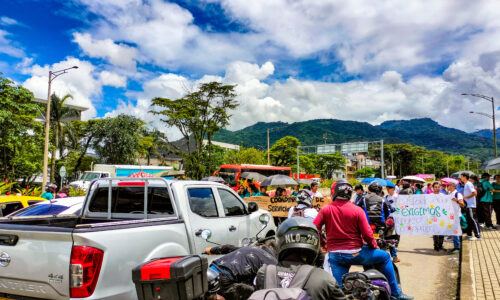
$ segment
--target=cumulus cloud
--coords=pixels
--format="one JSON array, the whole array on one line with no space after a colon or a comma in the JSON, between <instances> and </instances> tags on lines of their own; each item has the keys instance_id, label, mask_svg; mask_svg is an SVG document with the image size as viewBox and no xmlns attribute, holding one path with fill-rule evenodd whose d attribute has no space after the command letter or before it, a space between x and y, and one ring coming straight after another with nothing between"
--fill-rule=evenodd
<instances>
[{"instance_id":1,"label":"cumulus cloud","mask_svg":"<svg viewBox=\"0 0 500 300\"><path fill-rule=\"evenodd\" d=\"M381 76L370 81L357 80L341 83L334 83L315 81L301 81L290 77L283 82L268 83L266 79L274 73L274 65L270 62L260 65L240 61L229 64L224 77L206 76L198 80L191 80L175 74L163 74L145 83L142 92L130 96L138 100L127 103L123 102L110 115L122 113L135 115L147 120L158 128L165 129L158 118L149 113L152 98L156 97L179 98L203 82L214 80L229 84L235 84L240 105L233 115L229 129L240 129L260 121L267 122L278 121L293 122L324 118L365 121L375 125L388 120L430 117L445 126L453 127L468 131L490 127L489 119L472 116L468 112L472 110L489 112L490 107L485 101L459 95L465 91L483 90L487 94L496 94L500 91L495 87L500 86L500 67L496 68L493 82L491 71L484 70L477 62L467 61L454 63L445 71L443 76L416 76L407 81L397 71L386 71ZM170 138L180 138L179 132L169 129Z\"/></svg>"},{"instance_id":2,"label":"cumulus cloud","mask_svg":"<svg viewBox=\"0 0 500 300\"><path fill-rule=\"evenodd\" d=\"M134 68L136 64L135 61L137 57L137 51L135 48L122 44L117 44L109 38L101 40L94 40L91 35L87 33L83 34L77 33L73 33L74 39L73 41L77 43L84 53L91 57L107 59L112 65L128 68Z\"/></svg>"},{"instance_id":3,"label":"cumulus cloud","mask_svg":"<svg viewBox=\"0 0 500 300\"><path fill-rule=\"evenodd\" d=\"M24 56L25 55L23 50L18 47L12 45L12 41L6 37L10 34L8 32L0 29L0 53L3 53L13 57L19 58Z\"/></svg>"},{"instance_id":4,"label":"cumulus cloud","mask_svg":"<svg viewBox=\"0 0 500 300\"><path fill-rule=\"evenodd\" d=\"M102 71L99 76L100 78L101 83L104 85L116 87L126 87L126 81L127 81L125 76L118 75L118 74L107 71Z\"/></svg>"},{"instance_id":5,"label":"cumulus cloud","mask_svg":"<svg viewBox=\"0 0 500 300\"><path fill-rule=\"evenodd\" d=\"M66 60L50 65L41 66L37 65L32 66L30 72L31 77L24 82L23 86L32 91L36 97L44 99L47 97L48 81L48 76L49 70L59 70L78 65L78 69L72 70L52 81L52 85L51 92L61 97L67 94L71 94L74 99L68 99L68 104L89 108L81 114L83 119L89 119L96 116L96 110L90 98L100 95L101 85L94 74L95 68L90 62L80 60L69 56Z\"/></svg>"}]
</instances>

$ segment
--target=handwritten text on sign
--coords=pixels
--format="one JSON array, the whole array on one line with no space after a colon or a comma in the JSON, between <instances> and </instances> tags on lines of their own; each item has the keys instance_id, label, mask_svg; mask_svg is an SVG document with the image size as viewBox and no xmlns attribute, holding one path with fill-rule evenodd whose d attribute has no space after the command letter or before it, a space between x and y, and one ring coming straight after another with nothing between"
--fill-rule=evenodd
<instances>
[{"instance_id":1,"label":"handwritten text on sign","mask_svg":"<svg viewBox=\"0 0 500 300\"><path fill-rule=\"evenodd\" d=\"M296 198L293 196L275 197L255 196L253 197L248 197L244 199L246 203L252 202L256 202L261 209L268 210L272 216L277 217L288 217L288 212L290 208L297 205ZM330 198L319 198L315 197L313 202L313 206L319 210L324 206L330 203Z\"/></svg>"},{"instance_id":2,"label":"handwritten text on sign","mask_svg":"<svg viewBox=\"0 0 500 300\"><path fill-rule=\"evenodd\" d=\"M461 214L459 205L455 202L451 200L452 196L441 194L420 194L418 195L399 195L396 201L393 205L396 210L393 214L396 228L397 234L402 235L461 235L460 218Z\"/></svg>"}]
</instances>

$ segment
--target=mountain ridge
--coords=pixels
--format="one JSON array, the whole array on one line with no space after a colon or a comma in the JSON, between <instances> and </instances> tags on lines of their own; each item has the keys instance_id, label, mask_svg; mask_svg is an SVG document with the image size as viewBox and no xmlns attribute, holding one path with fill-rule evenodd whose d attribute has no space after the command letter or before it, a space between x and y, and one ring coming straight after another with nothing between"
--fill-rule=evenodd
<instances>
[{"instance_id":1,"label":"mountain ridge","mask_svg":"<svg viewBox=\"0 0 500 300\"><path fill-rule=\"evenodd\" d=\"M223 129L213 137L214 141L226 142L247 147L253 147L263 150L267 148L267 129L270 128L270 141L271 145L277 140L285 136L293 136L299 139L303 145L332 144L361 141L370 141L383 139L386 144L403 143L409 143L425 147L430 150L438 150L453 154L462 154L471 158L488 159L493 156L493 149L490 138L474 133L469 133L456 129L443 126L429 118L420 118L418 119L385 121L379 125L372 125L366 122L332 119L318 119L291 123L279 122L258 122L240 130L232 131ZM326 142L323 138L326 133Z\"/></svg>"}]
</instances>

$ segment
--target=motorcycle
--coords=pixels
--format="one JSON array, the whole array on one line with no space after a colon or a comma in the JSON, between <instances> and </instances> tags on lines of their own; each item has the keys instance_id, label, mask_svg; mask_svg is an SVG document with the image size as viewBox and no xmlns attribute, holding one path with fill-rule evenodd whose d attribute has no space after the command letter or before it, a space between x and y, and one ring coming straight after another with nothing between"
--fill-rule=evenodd
<instances>
[{"instance_id":1,"label":"motorcycle","mask_svg":"<svg viewBox=\"0 0 500 300\"><path fill-rule=\"evenodd\" d=\"M389 282L381 270L381 267L377 265L363 265L364 272L351 272L344 275L342 281L344 289L347 299L378 300L391 300L391 290ZM372 225L372 229L379 248L388 252L390 247L397 247L399 243L396 235L391 235L391 231L393 230L393 224L390 221L383 224L376 225ZM399 271L395 263L392 262L399 288L401 289L401 285Z\"/></svg>"}]
</instances>

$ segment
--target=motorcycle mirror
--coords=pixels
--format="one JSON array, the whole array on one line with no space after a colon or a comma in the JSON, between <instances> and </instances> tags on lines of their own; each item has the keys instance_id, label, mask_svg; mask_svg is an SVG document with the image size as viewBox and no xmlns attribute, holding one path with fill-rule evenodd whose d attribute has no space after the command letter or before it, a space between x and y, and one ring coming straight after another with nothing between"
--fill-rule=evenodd
<instances>
[{"instance_id":1,"label":"motorcycle mirror","mask_svg":"<svg viewBox=\"0 0 500 300\"><path fill-rule=\"evenodd\" d=\"M201 233L201 238L207 241L211 236L211 232L208 230L203 230Z\"/></svg>"},{"instance_id":2,"label":"motorcycle mirror","mask_svg":"<svg viewBox=\"0 0 500 300\"><path fill-rule=\"evenodd\" d=\"M259 220L263 225L267 225L269 223L270 219L269 215L267 214L262 214L261 216L260 214Z\"/></svg>"}]
</instances>

